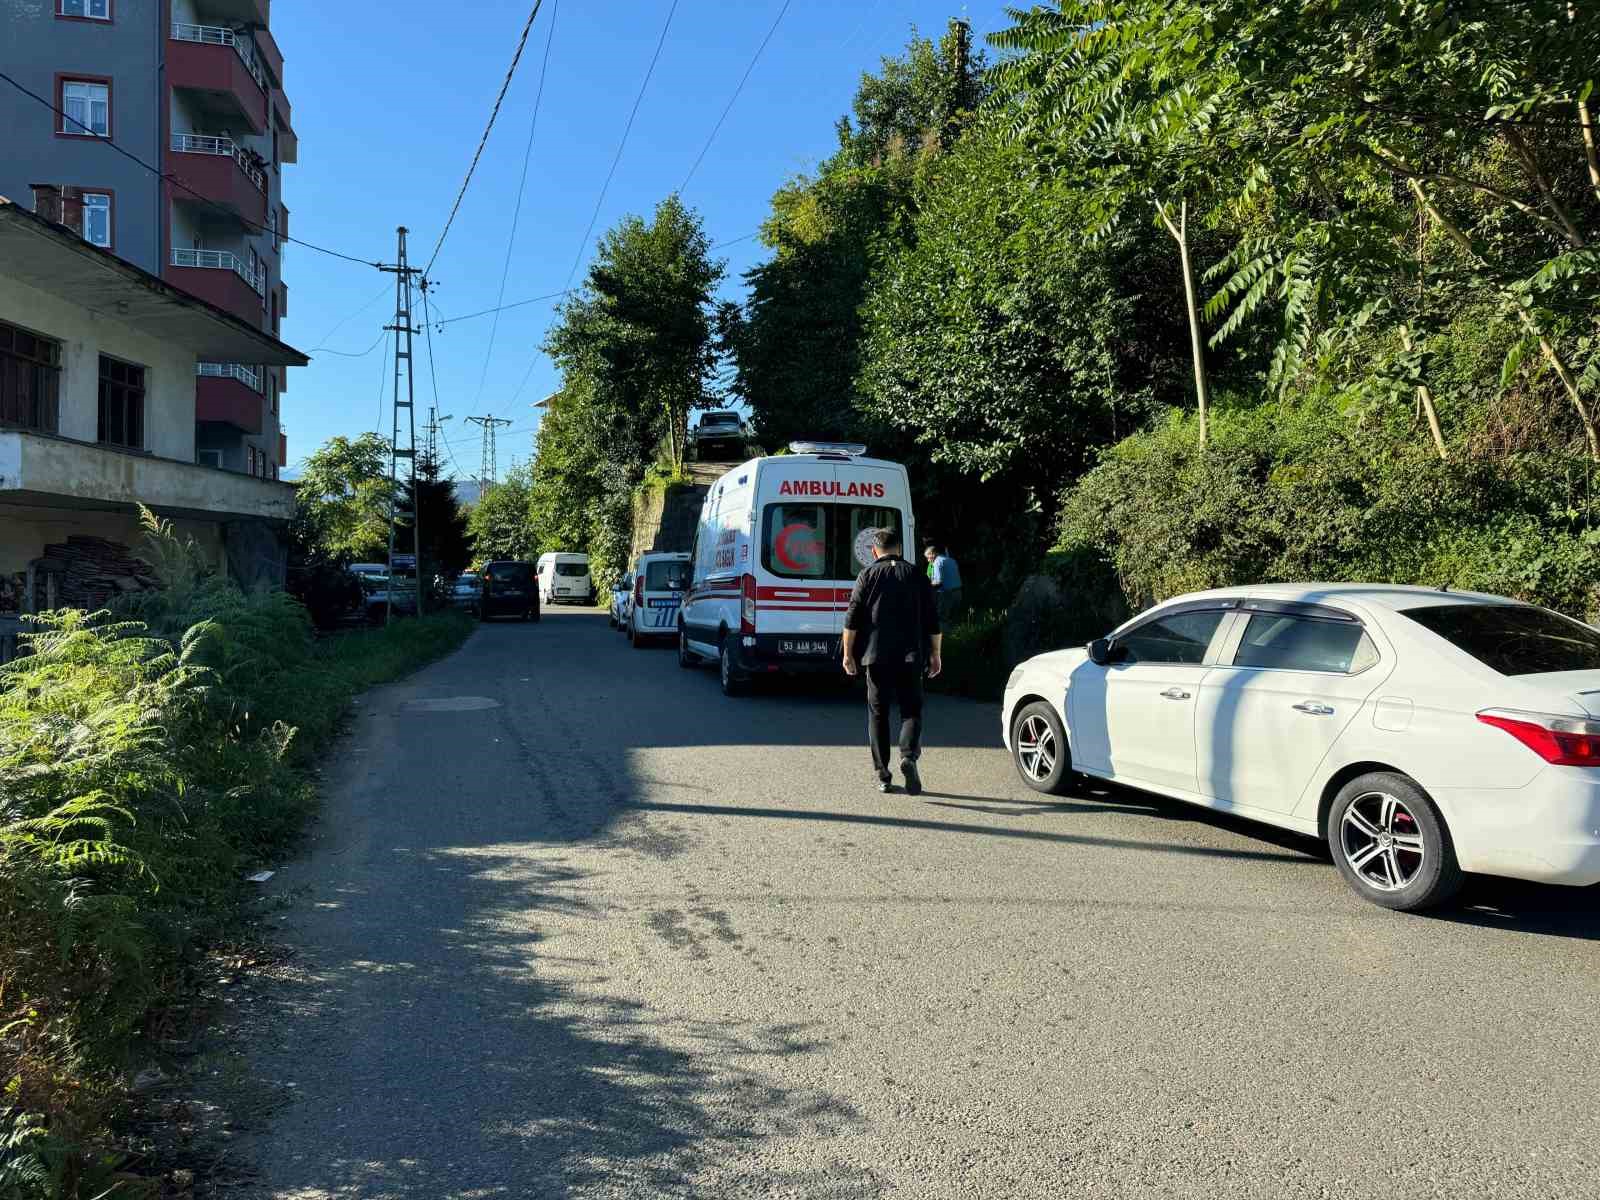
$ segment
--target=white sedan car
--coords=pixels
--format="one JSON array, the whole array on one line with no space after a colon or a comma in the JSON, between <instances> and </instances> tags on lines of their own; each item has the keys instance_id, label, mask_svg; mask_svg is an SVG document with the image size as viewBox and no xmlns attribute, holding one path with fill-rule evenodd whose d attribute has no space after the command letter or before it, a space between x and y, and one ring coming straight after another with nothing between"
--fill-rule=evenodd
<instances>
[{"instance_id":1,"label":"white sedan car","mask_svg":"<svg viewBox=\"0 0 1600 1200\"><path fill-rule=\"evenodd\" d=\"M1281 584L1216 590L1176 597L1139 615L1088 647L1041 654L1014 670L1004 696L1003 736L1024 782L1038 791L1065 793L1078 774L1111 780L1324 839L1340 871L1360 895L1387 907L1411 912L1447 901L1467 871L1583 887L1600 882L1600 631L1547 610L1496 596L1387 585Z\"/></svg>"}]
</instances>

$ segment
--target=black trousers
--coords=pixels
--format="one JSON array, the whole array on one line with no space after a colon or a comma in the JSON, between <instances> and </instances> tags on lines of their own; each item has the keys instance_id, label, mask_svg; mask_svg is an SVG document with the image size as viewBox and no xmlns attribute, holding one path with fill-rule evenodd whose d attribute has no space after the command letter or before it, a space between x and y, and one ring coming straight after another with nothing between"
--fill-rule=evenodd
<instances>
[{"instance_id":1,"label":"black trousers","mask_svg":"<svg viewBox=\"0 0 1600 1200\"><path fill-rule=\"evenodd\" d=\"M923 703L923 667L919 657L908 662L874 663L863 667L866 678L869 741L875 770L880 780L889 778L890 739L889 709L892 704L899 709L901 720L899 747L902 761L915 761L920 755Z\"/></svg>"}]
</instances>

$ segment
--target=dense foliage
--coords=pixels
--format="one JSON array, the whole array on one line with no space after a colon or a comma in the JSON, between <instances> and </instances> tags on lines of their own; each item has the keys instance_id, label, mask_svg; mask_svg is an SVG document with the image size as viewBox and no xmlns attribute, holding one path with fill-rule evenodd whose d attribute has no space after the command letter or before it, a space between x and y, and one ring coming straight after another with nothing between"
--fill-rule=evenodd
<instances>
[{"instance_id":1,"label":"dense foliage","mask_svg":"<svg viewBox=\"0 0 1600 1200\"><path fill-rule=\"evenodd\" d=\"M451 615L318 641L302 606L282 593L246 593L199 570L193 550L158 528L147 551L168 589L141 599L141 620L67 610L38 618L25 655L0 669L0 1197L99 1195L115 1180L119 1156L96 1148L104 1115L151 1016L181 992L200 948L220 929L240 894L242 874L291 844L314 804L314 793L297 766L306 752L329 738L354 691L403 672L456 645L472 626Z\"/></svg>"}]
</instances>

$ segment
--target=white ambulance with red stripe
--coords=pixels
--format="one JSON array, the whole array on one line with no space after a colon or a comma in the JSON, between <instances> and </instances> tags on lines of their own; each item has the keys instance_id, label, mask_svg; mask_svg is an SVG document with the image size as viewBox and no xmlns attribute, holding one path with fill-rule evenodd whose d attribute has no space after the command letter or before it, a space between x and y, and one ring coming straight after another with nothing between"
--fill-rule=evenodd
<instances>
[{"instance_id":1,"label":"white ambulance with red stripe","mask_svg":"<svg viewBox=\"0 0 1600 1200\"><path fill-rule=\"evenodd\" d=\"M868 458L863 445L796 441L789 454L757 458L732 469L713 484L703 506L694 545L691 586L681 609L678 628L680 666L717 663L724 692L737 695L755 677L783 673L841 671L842 621L857 574L872 562L871 537L879 527L896 528L908 548L916 545L908 477L902 464Z\"/></svg>"}]
</instances>

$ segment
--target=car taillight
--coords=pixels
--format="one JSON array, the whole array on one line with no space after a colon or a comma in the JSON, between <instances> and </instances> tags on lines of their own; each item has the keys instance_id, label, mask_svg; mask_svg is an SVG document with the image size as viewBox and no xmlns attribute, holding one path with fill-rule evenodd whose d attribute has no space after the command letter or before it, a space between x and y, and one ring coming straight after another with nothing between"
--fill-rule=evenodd
<instances>
[{"instance_id":1,"label":"car taillight","mask_svg":"<svg viewBox=\"0 0 1600 1200\"><path fill-rule=\"evenodd\" d=\"M757 585L755 577L746 573L742 578L741 619L741 634L754 634L756 626L757 604Z\"/></svg>"},{"instance_id":2,"label":"car taillight","mask_svg":"<svg viewBox=\"0 0 1600 1200\"><path fill-rule=\"evenodd\" d=\"M1477 719L1483 723L1505 731L1553 765L1600 767L1600 722L1558 715L1531 713L1509 710L1485 710L1477 714Z\"/></svg>"},{"instance_id":3,"label":"car taillight","mask_svg":"<svg viewBox=\"0 0 1600 1200\"><path fill-rule=\"evenodd\" d=\"M645 582L642 576L635 579L633 594L635 605L641 605L644 603L644 588Z\"/></svg>"}]
</instances>

